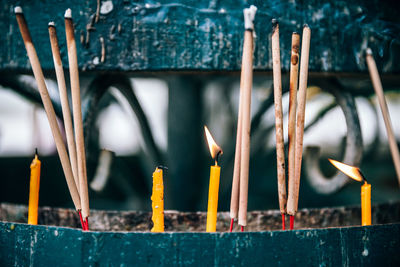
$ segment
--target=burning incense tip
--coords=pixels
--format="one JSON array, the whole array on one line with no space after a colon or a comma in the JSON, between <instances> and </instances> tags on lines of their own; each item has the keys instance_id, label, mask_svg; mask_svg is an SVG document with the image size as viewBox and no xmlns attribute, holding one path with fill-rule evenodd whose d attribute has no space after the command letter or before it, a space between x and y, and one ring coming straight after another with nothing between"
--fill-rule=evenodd
<instances>
[{"instance_id":1,"label":"burning incense tip","mask_svg":"<svg viewBox=\"0 0 400 267\"><path fill-rule=\"evenodd\" d=\"M68 8L65 12L65 13L64 17L70 19L72 18L72 12L70 8Z\"/></svg>"},{"instance_id":2,"label":"burning incense tip","mask_svg":"<svg viewBox=\"0 0 400 267\"><path fill-rule=\"evenodd\" d=\"M362 182L363 180L366 181L365 177L363 175L358 167L351 166L337 161L336 160L328 159L330 162L332 164L338 169L345 174L351 178L357 181Z\"/></svg>"},{"instance_id":3,"label":"burning incense tip","mask_svg":"<svg viewBox=\"0 0 400 267\"><path fill-rule=\"evenodd\" d=\"M372 50L369 48L367 48L366 53L368 55L372 55Z\"/></svg>"},{"instance_id":4,"label":"burning incense tip","mask_svg":"<svg viewBox=\"0 0 400 267\"><path fill-rule=\"evenodd\" d=\"M257 7L253 5L252 5L248 8L246 8L243 10L244 14L244 18L245 30L254 30L254 20L257 9Z\"/></svg>"},{"instance_id":5,"label":"burning incense tip","mask_svg":"<svg viewBox=\"0 0 400 267\"><path fill-rule=\"evenodd\" d=\"M279 24L277 20L277 19L273 18L271 21L273 29L274 28Z\"/></svg>"},{"instance_id":6,"label":"burning incense tip","mask_svg":"<svg viewBox=\"0 0 400 267\"><path fill-rule=\"evenodd\" d=\"M52 21L48 23L48 26L51 27L55 27L55 23L56 22Z\"/></svg>"},{"instance_id":7,"label":"burning incense tip","mask_svg":"<svg viewBox=\"0 0 400 267\"><path fill-rule=\"evenodd\" d=\"M274 32L275 33L278 28L279 30L279 21L278 23L277 18L276 20L275 18L271 20L272 28L272 33L274 36Z\"/></svg>"},{"instance_id":8,"label":"burning incense tip","mask_svg":"<svg viewBox=\"0 0 400 267\"><path fill-rule=\"evenodd\" d=\"M23 12L22 8L19 6L18 6L14 8L14 13L17 14L22 14Z\"/></svg>"}]
</instances>

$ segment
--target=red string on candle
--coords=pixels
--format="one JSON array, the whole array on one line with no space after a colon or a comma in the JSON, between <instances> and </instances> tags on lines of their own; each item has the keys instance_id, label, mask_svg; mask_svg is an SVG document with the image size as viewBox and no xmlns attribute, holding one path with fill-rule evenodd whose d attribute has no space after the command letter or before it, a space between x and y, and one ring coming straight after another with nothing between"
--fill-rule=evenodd
<instances>
[{"instance_id":1,"label":"red string on candle","mask_svg":"<svg viewBox=\"0 0 400 267\"><path fill-rule=\"evenodd\" d=\"M244 226L241 226L241 232L244 232Z\"/></svg>"},{"instance_id":2,"label":"red string on candle","mask_svg":"<svg viewBox=\"0 0 400 267\"><path fill-rule=\"evenodd\" d=\"M90 230L89 229L89 224L88 219L87 217L85 221L86 227L86 231Z\"/></svg>"},{"instance_id":3,"label":"red string on candle","mask_svg":"<svg viewBox=\"0 0 400 267\"><path fill-rule=\"evenodd\" d=\"M290 218L290 230L293 230L294 226L294 216L291 215Z\"/></svg>"},{"instance_id":4,"label":"red string on candle","mask_svg":"<svg viewBox=\"0 0 400 267\"><path fill-rule=\"evenodd\" d=\"M230 232L232 232L233 228L234 219L232 217L230 225Z\"/></svg>"},{"instance_id":5,"label":"red string on candle","mask_svg":"<svg viewBox=\"0 0 400 267\"><path fill-rule=\"evenodd\" d=\"M285 230L285 214L283 213L281 214L282 218L282 230Z\"/></svg>"}]
</instances>

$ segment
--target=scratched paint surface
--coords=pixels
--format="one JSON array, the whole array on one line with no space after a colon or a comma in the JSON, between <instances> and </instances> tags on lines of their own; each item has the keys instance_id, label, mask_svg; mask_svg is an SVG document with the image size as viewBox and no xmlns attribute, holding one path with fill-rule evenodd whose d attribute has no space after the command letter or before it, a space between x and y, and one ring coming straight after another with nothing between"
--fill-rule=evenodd
<instances>
[{"instance_id":1,"label":"scratched paint surface","mask_svg":"<svg viewBox=\"0 0 400 267\"><path fill-rule=\"evenodd\" d=\"M293 231L216 233L149 233L127 232L84 232L78 230L59 227L37 226L22 224L0 222L0 266L7 266L116 266L120 265L181 266L258 266L271 265L276 266L293 264L300 266L399 266L400 259L397 255L400 244L400 224L382 225L377 225L366 227L355 227L297 230Z\"/></svg>"},{"instance_id":2,"label":"scratched paint surface","mask_svg":"<svg viewBox=\"0 0 400 267\"><path fill-rule=\"evenodd\" d=\"M270 47L271 19L276 17L280 22L281 35L282 63L284 70L288 70L290 59L290 38L293 31L301 32L303 23L308 23L312 31L310 59L310 69L314 71L357 72L366 70L363 52L368 45L372 48L380 70L387 73L400 72L400 65L395 63L400 59L400 19L390 1L367 0L345 1L318 1L314 0L302 1L277 0L267 1L238 1L234 5L229 0L213 1L196 1L192 0L176 1L155 1L145 0L134 2L119 0L100 1L98 23L96 19L97 1L80 0L62 1L39 0L24 2L14 0L3 2L0 11L0 29L3 34L0 37L0 69L29 72L29 65L13 12L13 6L21 2L44 70L52 70L53 66L47 28L48 21L56 21L64 66L67 66L67 61L63 15L67 7L72 8L78 42L79 66L81 70L148 71L188 71L236 71L240 69L241 53L243 37L243 16L242 9L250 4L255 4L258 8L255 24L256 36L254 65L256 70L272 70L272 64Z\"/></svg>"}]
</instances>

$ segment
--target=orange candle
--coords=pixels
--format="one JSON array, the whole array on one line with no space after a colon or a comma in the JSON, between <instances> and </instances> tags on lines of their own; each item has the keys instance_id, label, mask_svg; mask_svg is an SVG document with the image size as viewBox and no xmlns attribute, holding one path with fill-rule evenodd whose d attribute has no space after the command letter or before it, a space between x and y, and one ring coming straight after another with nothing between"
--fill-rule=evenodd
<instances>
[{"instance_id":1,"label":"orange candle","mask_svg":"<svg viewBox=\"0 0 400 267\"><path fill-rule=\"evenodd\" d=\"M371 184L369 184L365 181L363 186L361 188L361 204L362 222L362 226L371 225Z\"/></svg>"},{"instance_id":2,"label":"orange candle","mask_svg":"<svg viewBox=\"0 0 400 267\"><path fill-rule=\"evenodd\" d=\"M29 199L28 220L28 224L37 225L38 217L38 207L39 195L40 179L41 163L38 157L37 153L35 153L35 157L32 162L30 166L31 171L30 184Z\"/></svg>"},{"instance_id":3,"label":"orange candle","mask_svg":"<svg viewBox=\"0 0 400 267\"><path fill-rule=\"evenodd\" d=\"M151 199L152 201L152 206L153 216L152 214L153 227L150 232L164 232L164 194L163 175L163 171L162 169L157 167L153 174L153 186Z\"/></svg>"},{"instance_id":4,"label":"orange candle","mask_svg":"<svg viewBox=\"0 0 400 267\"><path fill-rule=\"evenodd\" d=\"M219 156L223 154L222 150L215 142L206 126L205 127L205 131L210 151L212 157L215 161L215 165L211 166L210 173L210 180L209 189L208 204L207 217L206 232L215 232L216 230L217 217L218 205L218 196L220 176L220 168L218 165L218 160Z\"/></svg>"},{"instance_id":5,"label":"orange candle","mask_svg":"<svg viewBox=\"0 0 400 267\"><path fill-rule=\"evenodd\" d=\"M366 179L361 172L359 168L355 167L339 162L335 160L329 159L332 164L341 171L348 176L353 179L360 182L365 181L361 189L361 223L363 226L367 225L371 225L371 185L367 183Z\"/></svg>"},{"instance_id":6,"label":"orange candle","mask_svg":"<svg viewBox=\"0 0 400 267\"><path fill-rule=\"evenodd\" d=\"M220 173L220 167L217 165L213 166L211 166L210 171L210 175L209 194L208 201L207 222L206 231L209 232L215 232L216 230L217 215L218 205L218 193L219 189Z\"/></svg>"}]
</instances>

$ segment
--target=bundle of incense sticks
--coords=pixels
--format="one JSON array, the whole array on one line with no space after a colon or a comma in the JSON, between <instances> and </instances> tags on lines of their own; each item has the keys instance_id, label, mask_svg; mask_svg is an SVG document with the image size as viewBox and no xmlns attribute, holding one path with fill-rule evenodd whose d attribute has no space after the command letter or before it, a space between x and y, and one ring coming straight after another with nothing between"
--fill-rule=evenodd
<instances>
[{"instance_id":1,"label":"bundle of incense sticks","mask_svg":"<svg viewBox=\"0 0 400 267\"><path fill-rule=\"evenodd\" d=\"M65 147L57 121L53 106L46 87L45 80L39 60L29 32L29 30L21 7L15 7L15 13L19 27L38 87L50 126L67 183L74 205L80 217L83 229L88 231L89 227L88 221L89 211L88 190L86 172L86 165L81 108L79 78L76 46L72 18L70 8L65 13L65 23L67 42L69 65L71 87L73 103L74 129L71 121L65 80L55 26L53 22L49 22L49 34L58 86L59 87L66 133L67 137L68 153ZM75 140L73 133L75 129Z\"/></svg>"},{"instance_id":2,"label":"bundle of incense sticks","mask_svg":"<svg viewBox=\"0 0 400 267\"><path fill-rule=\"evenodd\" d=\"M230 215L231 220L230 231L232 231L234 220L239 217L238 223L241 227L242 232L247 223L247 211L248 189L249 168L250 146L250 122L251 94L253 75L253 39L254 23L253 23L257 9L254 5L249 8L244 9L244 24L245 28L243 48L242 65L240 83L240 94L238 114L238 121L237 132L234 167L231 198Z\"/></svg>"},{"instance_id":3,"label":"bundle of incense sticks","mask_svg":"<svg viewBox=\"0 0 400 267\"><path fill-rule=\"evenodd\" d=\"M286 194L285 163L282 103L281 69L280 60L279 33L279 25L275 18L272 22L272 41L273 75L274 91L276 142L277 164L278 192L280 211L282 215L282 229L285 230L285 214L290 214L290 229L294 228L294 216L297 211L298 203L302 156L305 113L305 107L307 83L310 40L310 29L307 24L303 26L303 38L301 56L300 70L299 93L297 90L299 68L298 64L299 60L299 53L300 37L298 33L292 33L290 72L289 109L288 132L289 145L288 154L288 190L288 198ZM297 102L297 94L299 98Z\"/></svg>"}]
</instances>

